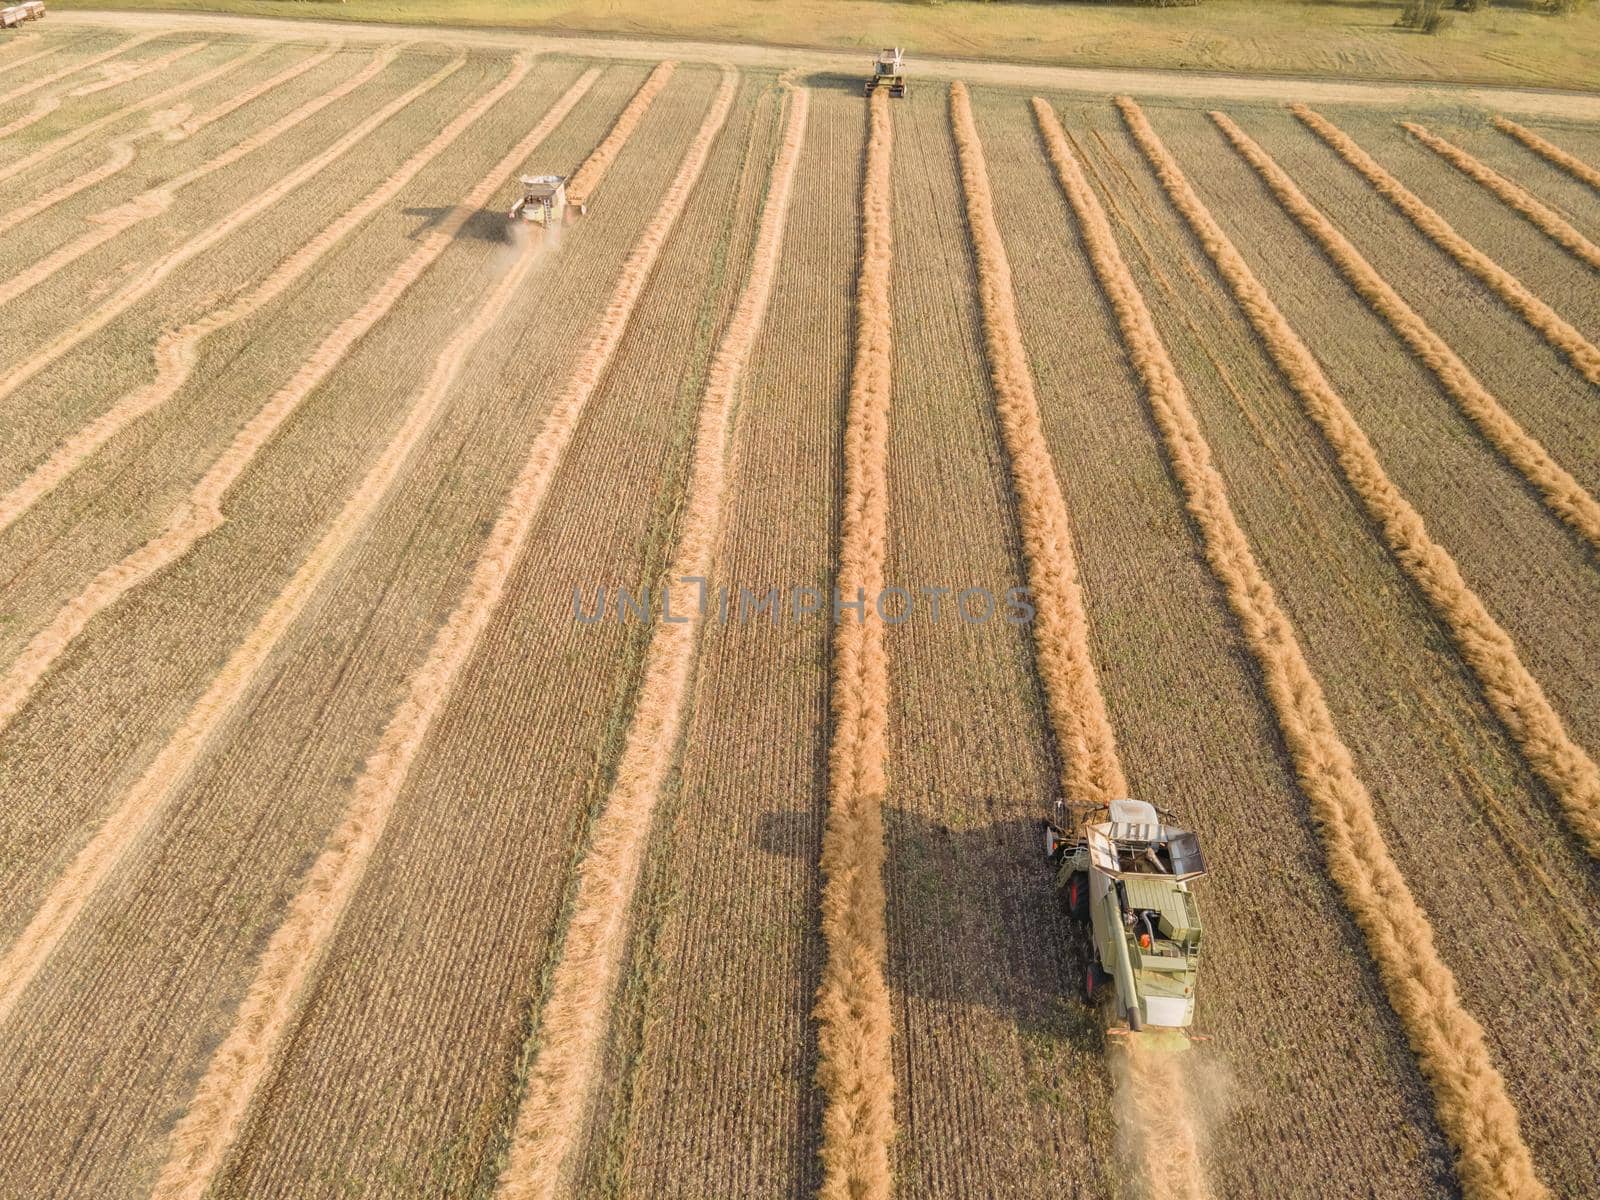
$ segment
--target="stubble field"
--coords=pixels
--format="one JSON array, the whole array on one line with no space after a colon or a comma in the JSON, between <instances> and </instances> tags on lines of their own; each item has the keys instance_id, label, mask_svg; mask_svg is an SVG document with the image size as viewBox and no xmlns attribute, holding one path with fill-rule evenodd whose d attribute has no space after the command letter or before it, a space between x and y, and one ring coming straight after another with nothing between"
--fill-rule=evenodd
<instances>
[{"instance_id":1,"label":"stubble field","mask_svg":"<svg viewBox=\"0 0 1600 1200\"><path fill-rule=\"evenodd\" d=\"M402 41L45 26L0 40L0 1196L46 1197L1577 1196L1600 1190L1600 874L1600 502L1600 133L1568 121L1450 105L1225 105L914 81L908 98L863 100L856 78ZM1054 899L1039 829L1051 801L1127 794L1181 813L1208 849L1199 1022L1211 1039L1174 1061L1115 1050L1080 992L1086 952ZM504 217L524 171L572 174L589 210L557 231L513 230Z\"/></svg>"}]
</instances>

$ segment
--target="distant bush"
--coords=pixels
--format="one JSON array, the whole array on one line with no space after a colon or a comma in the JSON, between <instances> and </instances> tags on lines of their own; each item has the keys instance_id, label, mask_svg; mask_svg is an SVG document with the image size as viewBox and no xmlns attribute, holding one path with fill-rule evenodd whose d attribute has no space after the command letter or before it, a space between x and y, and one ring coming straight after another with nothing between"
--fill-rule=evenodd
<instances>
[{"instance_id":1,"label":"distant bush","mask_svg":"<svg viewBox=\"0 0 1600 1200\"><path fill-rule=\"evenodd\" d=\"M1454 6L1457 10L1469 12L1477 12L1485 9L1489 7L1490 0L1455 0Z\"/></svg>"},{"instance_id":2,"label":"distant bush","mask_svg":"<svg viewBox=\"0 0 1600 1200\"><path fill-rule=\"evenodd\" d=\"M1590 0L1543 0L1542 7L1544 11L1557 15L1572 15L1587 8Z\"/></svg>"},{"instance_id":3,"label":"distant bush","mask_svg":"<svg viewBox=\"0 0 1600 1200\"><path fill-rule=\"evenodd\" d=\"M1443 0L1407 0L1396 23L1398 27L1409 29L1427 34L1436 34L1449 27L1452 19L1452 15L1443 11Z\"/></svg>"}]
</instances>

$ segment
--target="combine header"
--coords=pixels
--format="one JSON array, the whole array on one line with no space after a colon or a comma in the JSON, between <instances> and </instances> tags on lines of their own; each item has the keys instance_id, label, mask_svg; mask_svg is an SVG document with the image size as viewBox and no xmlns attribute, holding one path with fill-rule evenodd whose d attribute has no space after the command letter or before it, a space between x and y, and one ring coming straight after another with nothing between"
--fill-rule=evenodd
<instances>
[{"instance_id":1,"label":"combine header","mask_svg":"<svg viewBox=\"0 0 1600 1200\"><path fill-rule=\"evenodd\" d=\"M880 86L887 86L892 97L905 97L907 88L904 70L902 49L895 47L881 49L874 64L874 71L865 84L865 93L869 96Z\"/></svg>"},{"instance_id":2,"label":"combine header","mask_svg":"<svg viewBox=\"0 0 1600 1200\"><path fill-rule=\"evenodd\" d=\"M1188 1034L1194 1015L1201 932L1200 914L1187 882L1206 873L1196 834L1164 822L1148 802L1124 799L1111 802L1108 810L1075 810L1059 799L1045 833L1045 852L1057 866L1057 891L1072 919L1088 927L1093 947L1085 979L1085 997L1094 1004L1114 996L1117 1016L1127 1024L1110 1030L1119 1036L1148 1030Z\"/></svg>"},{"instance_id":3,"label":"combine header","mask_svg":"<svg viewBox=\"0 0 1600 1200\"><path fill-rule=\"evenodd\" d=\"M586 204L568 204L566 192L566 177L554 175L521 176L523 194L508 214L510 219L548 227L564 223L574 210L581 215L586 211Z\"/></svg>"}]
</instances>

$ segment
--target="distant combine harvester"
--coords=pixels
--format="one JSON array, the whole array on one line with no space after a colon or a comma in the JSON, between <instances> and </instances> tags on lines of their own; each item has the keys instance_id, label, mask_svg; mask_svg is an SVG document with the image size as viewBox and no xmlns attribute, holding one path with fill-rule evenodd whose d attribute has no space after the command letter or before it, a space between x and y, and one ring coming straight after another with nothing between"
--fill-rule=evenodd
<instances>
[{"instance_id":1,"label":"distant combine harvester","mask_svg":"<svg viewBox=\"0 0 1600 1200\"><path fill-rule=\"evenodd\" d=\"M42 0L28 0L24 3L0 9L0 28L14 28L19 26L25 21L42 19L46 14L46 7Z\"/></svg>"}]
</instances>

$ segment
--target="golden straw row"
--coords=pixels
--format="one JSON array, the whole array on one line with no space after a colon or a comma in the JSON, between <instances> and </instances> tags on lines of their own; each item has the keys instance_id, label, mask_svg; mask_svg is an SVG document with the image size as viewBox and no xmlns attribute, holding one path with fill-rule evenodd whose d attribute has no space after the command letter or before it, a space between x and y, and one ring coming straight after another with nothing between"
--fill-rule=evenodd
<instances>
[{"instance_id":1,"label":"golden straw row","mask_svg":"<svg viewBox=\"0 0 1600 1200\"><path fill-rule=\"evenodd\" d=\"M1062 767L1062 791L1070 803L1092 809L1130 793L1092 657L1087 612L1077 574L1070 517L1045 437L1032 375L1021 334L1009 261L996 218L985 158L964 83L951 84L949 105L970 237L976 261L985 353L1006 453L1036 617L1031 627L1035 658ZM1197 1132L1176 1073L1137 1043L1128 1047L1130 1068L1125 1081L1126 1117L1132 1124L1142 1182L1154 1193L1177 1200L1200 1200L1207 1195Z\"/></svg>"},{"instance_id":2,"label":"golden straw row","mask_svg":"<svg viewBox=\"0 0 1600 1200\"><path fill-rule=\"evenodd\" d=\"M158 114L146 128L133 131L114 141L105 162L22 205L0 212L0 234L48 210L74 195L102 183L124 170L134 161L136 142L166 131L165 114ZM302 58L272 77L244 90L207 112L186 120L178 127L183 137L187 137L254 100L297 78L332 58L337 51L332 47ZM14 289L9 281L0 291L0 305L24 289ZM150 189L149 196L160 189ZM254 136L244 141L255 141Z\"/></svg>"},{"instance_id":3,"label":"golden straw row","mask_svg":"<svg viewBox=\"0 0 1600 1200\"><path fill-rule=\"evenodd\" d=\"M1518 423L1453 350L1393 288L1333 223L1307 199L1291 177L1227 116L1216 112L1212 117L1232 145L1260 175L1281 206L1320 247L1358 295L1379 315L1417 358L1435 374L1444 390L1502 457L1537 490L1548 508L1595 548L1600 550L1600 504Z\"/></svg>"},{"instance_id":4,"label":"golden straw row","mask_svg":"<svg viewBox=\"0 0 1600 1200\"><path fill-rule=\"evenodd\" d=\"M69 928L134 839L177 788L202 751L204 740L243 696L253 674L331 566L338 551L377 500L365 494L375 479L391 482L400 465L392 449L383 456L319 544L160 754L55 884L21 936L0 961L0 1022L5 1019ZM388 310L403 292L448 246L453 235L494 192L526 152L488 174L363 307L330 336L301 375L280 391L217 463L163 534L105 573L67 610L80 616L94 599L102 608L111 601L94 589L110 576L124 592L189 550L197 539L221 523L221 489L240 475L276 425L260 415L279 420L337 365L350 346ZM516 148L531 152L587 92L598 72L586 72ZM419 419L413 415L396 438L403 443ZM424 393L423 403L437 406L443 395Z\"/></svg>"},{"instance_id":5,"label":"golden straw row","mask_svg":"<svg viewBox=\"0 0 1600 1200\"><path fill-rule=\"evenodd\" d=\"M1515 139L1568 174L1600 191L1600 170L1594 167L1523 126L1497 115L1493 119L1494 126Z\"/></svg>"},{"instance_id":6,"label":"golden straw row","mask_svg":"<svg viewBox=\"0 0 1600 1200\"><path fill-rule=\"evenodd\" d=\"M593 337L549 415L478 556L460 601L442 626L357 781L344 816L327 841L257 963L255 977L172 1136L171 1151L153 1194L154 1200L201 1200L243 1125L251 1098L270 1072L280 1042L296 1018L302 994L359 885L405 781L433 723L499 603L586 402L603 378L666 240L688 200L732 104L737 78L730 69L668 191L629 257ZM492 177L502 181L537 144L530 136L499 164ZM476 194L462 203L475 209L488 197Z\"/></svg>"},{"instance_id":7,"label":"golden straw row","mask_svg":"<svg viewBox=\"0 0 1600 1200\"><path fill-rule=\"evenodd\" d=\"M1600 351L1523 283L1466 240L1435 211L1402 184L1342 130L1304 104L1294 104L1291 111L1429 239L1487 287L1553 347L1561 352L1587 381L1600 387Z\"/></svg>"},{"instance_id":8,"label":"golden straw row","mask_svg":"<svg viewBox=\"0 0 1600 1200\"><path fill-rule=\"evenodd\" d=\"M680 598L673 606L689 619L657 625L650 641L634 711L610 791L579 866L573 909L539 1018L537 1050L514 1125L508 1159L496 1193L503 1200L554 1200L589 1114L600 1073L601 1054L630 925L631 910L659 796L674 758L702 624L692 581L710 577L713 551L721 527L735 399L770 299L807 121L809 94L803 89L790 93L789 110L764 201L748 279L711 365L701 403L676 553L664 587Z\"/></svg>"},{"instance_id":9,"label":"golden straw row","mask_svg":"<svg viewBox=\"0 0 1600 1200\"><path fill-rule=\"evenodd\" d=\"M814 1016L818 1023L817 1078L824 1100L821 1128L822 1200L883 1200L892 1190L888 1150L893 1133L891 1034L892 1020L886 974L883 802L886 789L887 721L890 698L884 631L870 600L883 587L888 537L887 463L892 379L892 318L890 302L892 251L892 124L887 89L877 89L870 98L854 310L853 355L844 428L839 557L834 584L841 598L870 597L858 619L841 618L834 632L829 686L832 733L828 754L827 809L822 837L820 923L825 953Z\"/></svg>"},{"instance_id":10,"label":"golden straw row","mask_svg":"<svg viewBox=\"0 0 1600 1200\"><path fill-rule=\"evenodd\" d=\"M1330 872L1365 938L1390 1000L1433 1093L1440 1126L1456 1152L1457 1175L1464 1193L1474 1200L1513 1197L1535 1200L1548 1194L1538 1179L1503 1080L1489 1054L1483 1030L1461 1004L1452 973L1437 952L1430 922L1392 859L1374 814L1373 801L1333 720L1319 682L1238 521L1184 386L1120 253L1103 211L1073 157L1052 111L1036 99L1036 111L1056 173L1075 211L1098 278L1114 310L1210 565L1262 675L1262 682L1322 838ZM1186 219L1265 341L1278 349L1274 359L1297 388L1312 388L1314 360L1277 356L1290 346L1304 348L1190 186L1136 103L1118 100L1129 127L1175 206Z\"/></svg>"},{"instance_id":11,"label":"golden straw row","mask_svg":"<svg viewBox=\"0 0 1600 1200\"><path fill-rule=\"evenodd\" d=\"M1466 151L1415 122L1406 121L1400 124L1422 144L1455 167L1525 218L1553 241L1591 267L1600 269L1600 249L1561 216L1525 189L1494 170Z\"/></svg>"}]
</instances>

